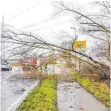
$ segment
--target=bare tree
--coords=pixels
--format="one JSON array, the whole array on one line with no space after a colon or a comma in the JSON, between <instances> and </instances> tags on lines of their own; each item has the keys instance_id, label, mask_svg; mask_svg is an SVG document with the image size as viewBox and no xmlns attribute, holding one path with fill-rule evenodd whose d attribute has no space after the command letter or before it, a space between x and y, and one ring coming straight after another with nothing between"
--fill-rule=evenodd
<instances>
[{"instance_id":1,"label":"bare tree","mask_svg":"<svg viewBox=\"0 0 111 111\"><path fill-rule=\"evenodd\" d=\"M107 60L108 64L109 64L110 60L110 21L111 17L110 8L111 8L110 3L106 1L98 2L94 2L93 5L95 4L100 10L99 11L95 13L85 12L82 8L77 6L77 4L73 2L68 2L59 1L55 2L54 1L54 5L56 9L56 11L55 15L60 15L66 13L70 15L70 16L74 16L78 24L79 22L80 30L83 34L89 35L88 36L93 38L94 46L90 51L90 54L93 54L91 55L84 54L87 55L90 59L94 60L95 56L97 58L104 57L100 59L102 60L100 61L98 58L99 63L102 63ZM105 67L101 65L100 64L100 68L97 70L96 70L96 73L98 73L103 76L109 76L110 74L109 67L108 69ZM97 69L97 67L93 67L95 71L96 68ZM82 58L84 57L82 54ZM81 52L80 50L77 51ZM78 55L77 55L78 57L80 56ZM105 61L104 59L105 57ZM82 53L83 55L83 52Z\"/></svg>"},{"instance_id":2,"label":"bare tree","mask_svg":"<svg viewBox=\"0 0 111 111\"><path fill-rule=\"evenodd\" d=\"M6 29L3 30L6 35L5 35L7 38L9 43L14 44L16 44L17 45L9 50L12 54L12 56L18 54L22 54L34 52L36 51L36 53L42 52L39 56L43 55L47 53L47 54L51 52L63 52L70 57L73 57L79 61L84 62L95 67L99 67L97 68L101 71L104 71L101 69L108 69L109 71L109 66L101 62L96 60L85 52L81 50L74 50L72 46L72 43L78 38L74 38L70 39L69 38L70 35L65 33L59 36L62 37L67 37L69 39L68 41L62 40L60 44L58 45L53 44L48 42L48 41L43 40L39 35L35 35L31 33L21 32L8 29L4 28ZM104 11L105 9L107 12L107 14L105 15L90 15L83 12L79 9L79 10L69 7L65 3L61 1L62 2L56 2L57 12L57 14L59 14L65 11L70 12L77 15L76 16L77 22L79 22L81 27L82 27L82 32L90 36L91 37L95 38L95 40L99 40L103 45L100 47L98 47L98 50L103 53L105 53L104 49L105 50L108 49L108 54L109 52L109 44L108 47L103 47L104 45L109 43L109 39L110 31L109 24L110 14L107 10L109 10L110 6L106 6L108 5L108 3L102 6L100 3L102 2L97 2L98 5L104 7ZM105 70L103 75L106 75ZM108 22L103 22L103 20L105 20ZM18 49L23 49L25 50L20 50ZM99 17L99 19L96 18ZM103 1L102 4L104 3ZM76 57L75 55L76 52ZM109 58L109 55L108 56ZM109 74L108 75L109 77Z\"/></svg>"},{"instance_id":3,"label":"bare tree","mask_svg":"<svg viewBox=\"0 0 111 111\"><path fill-rule=\"evenodd\" d=\"M103 47L103 49L105 48L107 51L107 53L105 57L107 56L107 57L109 61L110 55L109 56L110 51L110 41L109 43L110 35L110 17L111 19L110 8L111 8L110 3L106 1L100 2L95 2L95 3L98 7L98 8L102 9L97 13L93 14L87 13L81 10L83 9L78 7L73 7L74 5L74 3L66 2L60 1L62 2L55 2L54 5L56 9L56 14L67 13L72 13L72 15L74 14L76 21L79 22L80 26L80 29L83 31L81 32L90 36L88 37L92 37L100 42L100 44L104 42L104 44L106 47ZM102 47L100 47L100 51L101 49ZM107 46L105 45L107 44ZM105 51L104 53L106 53Z\"/></svg>"},{"instance_id":4,"label":"bare tree","mask_svg":"<svg viewBox=\"0 0 111 111\"><path fill-rule=\"evenodd\" d=\"M38 51L40 49L45 50L60 51L71 51L78 54L79 55L81 55L86 58L93 62L95 64L102 65L107 67L109 67L95 60L89 56L85 54L75 50L69 48L65 48L61 46L49 43L41 39L40 36L36 36L31 34L23 33L19 33L12 31L8 29L6 29L5 32L7 33L11 33L11 35L9 34L11 36L7 36L8 40L9 38L9 42L15 44L19 45L21 46L13 47L15 48L11 49L12 53L15 49L15 52L18 52L18 47L20 48L21 47L24 45L25 46L27 46L25 52L23 53L28 52L33 50L37 50ZM22 35L22 38L18 37ZM16 34L17 36L15 37L14 35Z\"/></svg>"}]
</instances>

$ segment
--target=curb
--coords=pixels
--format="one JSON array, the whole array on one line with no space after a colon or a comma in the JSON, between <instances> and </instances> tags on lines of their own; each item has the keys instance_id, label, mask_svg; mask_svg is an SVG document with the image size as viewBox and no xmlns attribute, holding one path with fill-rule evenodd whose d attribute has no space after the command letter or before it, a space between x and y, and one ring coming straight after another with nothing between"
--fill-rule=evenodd
<instances>
[{"instance_id":1,"label":"curb","mask_svg":"<svg viewBox=\"0 0 111 111\"><path fill-rule=\"evenodd\" d=\"M17 99L6 111L15 111L20 105L25 98L27 95L28 97L28 94L32 91L34 87L38 85L40 81L39 80L35 82L28 90L24 92L24 94Z\"/></svg>"}]
</instances>

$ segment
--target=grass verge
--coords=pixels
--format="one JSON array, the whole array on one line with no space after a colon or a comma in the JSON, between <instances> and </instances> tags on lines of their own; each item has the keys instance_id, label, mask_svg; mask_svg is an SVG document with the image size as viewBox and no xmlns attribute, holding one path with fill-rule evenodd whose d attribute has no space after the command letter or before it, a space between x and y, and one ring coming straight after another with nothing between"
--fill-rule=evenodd
<instances>
[{"instance_id":1,"label":"grass verge","mask_svg":"<svg viewBox=\"0 0 111 111\"><path fill-rule=\"evenodd\" d=\"M96 82L92 81L88 78L81 77L78 73L73 71L74 72L71 72L72 77L82 86L89 92L93 94L92 95L105 105L106 107L110 107L110 90L109 89L104 86L106 85L102 85L105 83Z\"/></svg>"},{"instance_id":2,"label":"grass verge","mask_svg":"<svg viewBox=\"0 0 111 111\"><path fill-rule=\"evenodd\" d=\"M56 111L56 79L52 78L51 79L47 78L46 78L42 80L41 84L33 89L32 91L26 98L19 107L16 111Z\"/></svg>"}]
</instances>

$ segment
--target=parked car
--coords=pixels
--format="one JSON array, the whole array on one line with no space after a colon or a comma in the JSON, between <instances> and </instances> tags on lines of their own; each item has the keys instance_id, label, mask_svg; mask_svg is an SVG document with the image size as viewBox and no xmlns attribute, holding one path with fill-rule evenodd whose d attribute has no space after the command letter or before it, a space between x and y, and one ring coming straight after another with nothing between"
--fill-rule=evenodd
<instances>
[{"instance_id":1,"label":"parked car","mask_svg":"<svg viewBox=\"0 0 111 111\"><path fill-rule=\"evenodd\" d=\"M12 68L11 64L5 61L6 62L1 62L1 70L12 70Z\"/></svg>"}]
</instances>

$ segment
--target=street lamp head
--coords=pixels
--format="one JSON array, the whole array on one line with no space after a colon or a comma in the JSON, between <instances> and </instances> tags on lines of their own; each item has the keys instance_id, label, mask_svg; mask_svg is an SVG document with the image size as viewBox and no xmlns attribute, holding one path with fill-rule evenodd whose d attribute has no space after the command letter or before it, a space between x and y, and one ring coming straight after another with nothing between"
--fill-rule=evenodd
<instances>
[{"instance_id":1,"label":"street lamp head","mask_svg":"<svg viewBox=\"0 0 111 111\"><path fill-rule=\"evenodd\" d=\"M74 27L69 27L72 29L77 29Z\"/></svg>"}]
</instances>

